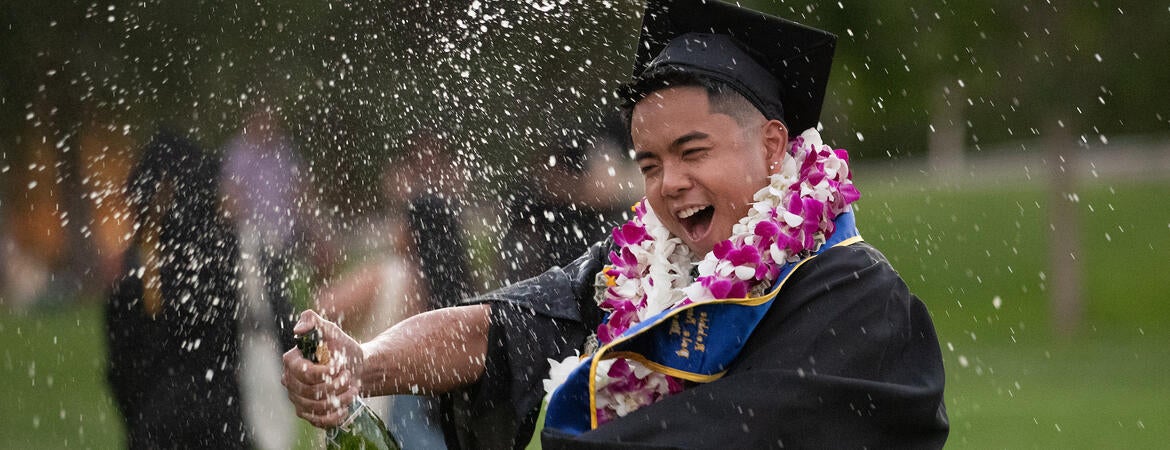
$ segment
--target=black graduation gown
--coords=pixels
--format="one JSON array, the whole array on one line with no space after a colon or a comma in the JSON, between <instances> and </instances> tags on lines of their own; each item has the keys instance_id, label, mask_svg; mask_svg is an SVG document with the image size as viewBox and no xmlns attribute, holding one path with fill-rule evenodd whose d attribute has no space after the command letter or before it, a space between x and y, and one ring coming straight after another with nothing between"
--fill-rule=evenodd
<instances>
[{"instance_id":1,"label":"black graduation gown","mask_svg":"<svg viewBox=\"0 0 1170 450\"><path fill-rule=\"evenodd\" d=\"M236 321L239 305L237 272L238 240L231 225L219 213L215 183L219 162L177 134L163 131L155 137L131 176L128 191L136 209L134 219L143 224L149 211L161 208L157 255L162 261L158 276L162 298L161 308L153 318L144 307L144 281L139 270L144 263L139 247L143 235L136 235L124 257L121 275L112 285L105 309L106 339L108 353L107 379L127 429L127 447L133 449L188 448L245 449L252 445L245 433L236 372L239 365L239 338ZM169 184L170 198L159 198L158 191Z\"/></svg>"},{"instance_id":2,"label":"black graduation gown","mask_svg":"<svg viewBox=\"0 0 1170 450\"><path fill-rule=\"evenodd\" d=\"M409 229L418 253L417 262L424 276L430 299L429 309L435 309L456 305L462 299L467 298L472 291L472 275L463 237L463 229L458 219L458 215L444 199L432 194L422 194L411 199L408 213Z\"/></svg>"},{"instance_id":3,"label":"black graduation gown","mask_svg":"<svg viewBox=\"0 0 1170 450\"><path fill-rule=\"evenodd\" d=\"M541 439L544 448L938 448L945 443L949 427L943 401L944 372L937 338L926 306L912 294L881 253L864 242L828 250L794 272L726 375L713 383L700 384L574 438L546 429ZM596 245L565 269L555 268L538 277L476 299L493 303L486 374L465 394L472 419L463 421L465 431L480 439L473 444L484 449L523 446L531 434L543 394L542 381L547 375L548 358L560 360L578 350L603 316L593 302L593 277L605 262L606 246Z\"/></svg>"}]
</instances>

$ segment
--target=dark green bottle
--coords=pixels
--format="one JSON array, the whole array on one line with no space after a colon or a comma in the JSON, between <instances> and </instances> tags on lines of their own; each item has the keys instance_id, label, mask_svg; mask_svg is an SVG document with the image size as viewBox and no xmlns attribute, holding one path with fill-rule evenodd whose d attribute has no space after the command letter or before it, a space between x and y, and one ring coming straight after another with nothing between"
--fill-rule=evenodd
<instances>
[{"instance_id":1,"label":"dark green bottle","mask_svg":"<svg viewBox=\"0 0 1170 450\"><path fill-rule=\"evenodd\" d=\"M330 450L355 450L359 449L378 450L399 450L400 446L388 430L383 421L358 397L349 406L349 416L340 426L326 430L327 443L326 448ZM328 363L330 355L327 346L320 342L320 333L316 328L307 333L297 336L297 345L303 356L318 365Z\"/></svg>"}]
</instances>

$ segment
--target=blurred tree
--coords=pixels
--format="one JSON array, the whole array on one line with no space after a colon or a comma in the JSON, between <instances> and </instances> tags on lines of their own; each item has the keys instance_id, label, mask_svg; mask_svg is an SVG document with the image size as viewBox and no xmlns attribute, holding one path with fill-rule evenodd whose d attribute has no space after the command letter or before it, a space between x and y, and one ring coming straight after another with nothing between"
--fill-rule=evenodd
<instances>
[{"instance_id":1,"label":"blurred tree","mask_svg":"<svg viewBox=\"0 0 1170 450\"><path fill-rule=\"evenodd\" d=\"M1165 133L1170 127L1170 107L1157 88L1170 82L1170 71L1162 62L1170 59L1170 6L1163 2L1124 1L1015 1L959 2L943 0L914 0L897 3L856 1L823 2L758 0L742 3L837 33L840 39L823 122L833 130L827 137L863 156L905 156L925 150L933 118L942 109L962 104L959 126L967 127L966 144L977 151L1018 141L1035 139L1044 122L1059 115L1065 124L1081 123L1073 134L1094 141L1116 134Z\"/></svg>"},{"instance_id":2,"label":"blurred tree","mask_svg":"<svg viewBox=\"0 0 1170 450\"><path fill-rule=\"evenodd\" d=\"M385 137L414 126L443 126L462 131L470 147L494 159L507 160L513 144L552 127L550 117L569 123L598 102L612 103L611 89L627 76L640 8L640 1L418 1L414 3L278 0L258 3L215 1L174 2L116 0L102 4L65 0L7 3L0 7L3 71L0 81L5 136L24 124L32 96L40 90L72 102L93 102L137 125L141 120L181 119L212 145L234 130L247 102L261 96L279 100L305 139L335 140L367 152L394 151ZM1160 64L1169 57L1170 11L1163 2L999 0L978 3L929 0L888 3L860 1L744 0L745 5L833 31L841 37L824 123L841 128L841 141L868 139L865 153L903 155L923 151L938 97L965 104L974 148L1034 136L1047 108L1082 117L1091 134L1163 132L1168 126L1166 94L1155 88L1170 81L1170 72Z\"/></svg>"},{"instance_id":3,"label":"blurred tree","mask_svg":"<svg viewBox=\"0 0 1170 450\"><path fill-rule=\"evenodd\" d=\"M443 134L457 151L457 162L465 179L497 186L468 201L497 201L498 193L527 153L552 145L562 128L582 126L597 114L598 104L614 105L613 89L629 72L640 6L630 2L519 2L494 0L466 2L420 0L412 8L364 3L350 4L328 32L327 52L325 85L310 122L330 122L331 132L313 134L321 147L350 150L320 154L322 170L351 166L345 178L357 186L375 186L380 162L367 160L402 151L407 147L403 137L411 130L426 129Z\"/></svg>"},{"instance_id":4,"label":"blurred tree","mask_svg":"<svg viewBox=\"0 0 1170 450\"><path fill-rule=\"evenodd\" d=\"M206 148L218 148L260 98L277 106L338 217L376 206L378 169L385 156L404 151L404 132L422 127L441 130L458 149L464 177L494 187L477 191L471 202L498 201L522 155L551 145L562 129L585 123L597 110L614 106L613 88L628 77L642 9L639 0L494 0L389 2L274 0L265 2L118 0L97 3L72 0L0 3L0 157L6 167L28 167L30 127L58 150L61 196L74 242L87 222L79 200L85 190L78 170L77 133L87 114L124 125L122 132L142 142L160 122L178 123ZM1170 71L1164 65L1170 58L1170 10L1165 3L1130 0L992 0L985 2L914 0L902 2L783 0L740 0L743 4L837 33L841 37L823 120L831 143L851 149L858 158L900 158L924 152L932 133L958 133L938 145L968 147L975 152L1035 140L1044 122L1060 121L1085 145L1119 134L1165 133L1170 123ZM26 190L4 177L4 199Z\"/></svg>"}]
</instances>

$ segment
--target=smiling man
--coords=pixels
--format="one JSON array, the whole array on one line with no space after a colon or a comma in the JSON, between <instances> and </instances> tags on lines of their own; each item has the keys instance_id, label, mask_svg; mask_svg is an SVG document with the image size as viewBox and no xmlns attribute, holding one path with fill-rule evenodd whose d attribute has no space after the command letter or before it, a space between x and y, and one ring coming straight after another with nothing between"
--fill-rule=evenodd
<instances>
[{"instance_id":1,"label":"smiling man","mask_svg":"<svg viewBox=\"0 0 1170 450\"><path fill-rule=\"evenodd\" d=\"M651 1L647 6L633 83L622 88L635 154L645 180L645 200L637 205L635 217L570 265L471 300L471 304L420 315L360 344L311 311L304 312L295 332L321 328L330 347L343 355L324 366L312 366L293 349L286 353L284 383L299 415L319 427L337 425L352 397L411 392L450 393L459 405L447 444L472 448L512 448L539 441L546 448L761 448L806 447L934 448L946 442L948 424L942 398L944 379L940 351L928 312L878 251L861 240L849 205L857 199L845 152L822 145L816 129L835 38L827 33L715 1Z\"/></svg>"},{"instance_id":2,"label":"smiling man","mask_svg":"<svg viewBox=\"0 0 1170 450\"><path fill-rule=\"evenodd\" d=\"M632 112L631 131L636 160L644 177L646 198L672 234L679 237L697 254L705 254L713 249L715 243L727 239L733 225L746 215L754 194L770 174L769 167L778 167L786 154L787 132L780 120L768 120L740 95L732 92L710 94L700 85L681 85L682 79L675 86L659 90L639 102Z\"/></svg>"}]
</instances>

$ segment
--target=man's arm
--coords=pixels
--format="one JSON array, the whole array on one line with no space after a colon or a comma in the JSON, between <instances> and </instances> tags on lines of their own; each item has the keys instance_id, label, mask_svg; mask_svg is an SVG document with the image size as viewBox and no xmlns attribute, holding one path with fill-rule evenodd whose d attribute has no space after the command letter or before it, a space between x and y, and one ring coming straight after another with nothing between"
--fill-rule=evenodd
<instances>
[{"instance_id":1,"label":"man's arm","mask_svg":"<svg viewBox=\"0 0 1170 450\"><path fill-rule=\"evenodd\" d=\"M298 415L318 427L338 426L347 415L348 406L358 394L371 396L421 392L443 392L475 382L483 374L490 320L490 305L473 305L433 311L415 316L387 330L369 342L361 344L346 334L335 324L310 311L304 311L293 331L298 334L318 328L332 356L328 364L317 365L302 357L298 349L294 348L283 354L284 372L282 379Z\"/></svg>"},{"instance_id":2,"label":"man's arm","mask_svg":"<svg viewBox=\"0 0 1170 450\"><path fill-rule=\"evenodd\" d=\"M321 428L340 423L353 396L419 392L445 392L479 382L473 408L478 424L491 422L482 420L485 409L511 416L509 425L522 427L517 434L529 437L543 391L541 383L547 376L548 358L560 360L580 350L588 334L601 319L601 312L592 301L594 275L599 271L611 243L598 243L566 268L554 268L537 277L489 293L475 299L478 304L441 309L413 317L388 330L366 344L360 344L313 311L305 311L293 331L303 334L317 326L335 358L328 365L314 366L294 348L285 354L283 382L300 417ZM495 424L489 428L510 435L514 431ZM490 356L488 350L489 332L494 334Z\"/></svg>"},{"instance_id":3,"label":"man's arm","mask_svg":"<svg viewBox=\"0 0 1170 450\"><path fill-rule=\"evenodd\" d=\"M490 305L482 304L441 309L417 315L387 330L361 346L365 359L361 377L362 395L375 396L409 393L441 393L473 383L483 374L490 320Z\"/></svg>"}]
</instances>

